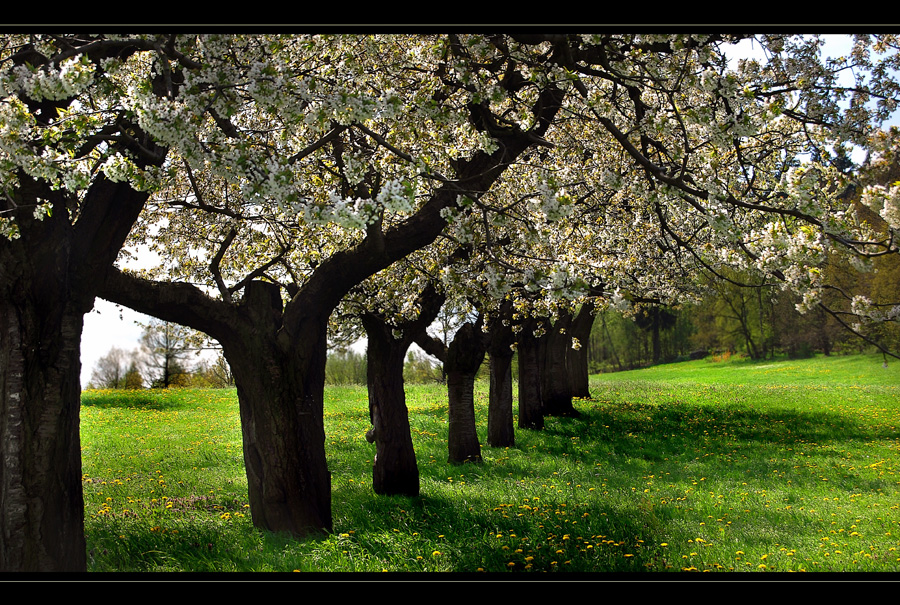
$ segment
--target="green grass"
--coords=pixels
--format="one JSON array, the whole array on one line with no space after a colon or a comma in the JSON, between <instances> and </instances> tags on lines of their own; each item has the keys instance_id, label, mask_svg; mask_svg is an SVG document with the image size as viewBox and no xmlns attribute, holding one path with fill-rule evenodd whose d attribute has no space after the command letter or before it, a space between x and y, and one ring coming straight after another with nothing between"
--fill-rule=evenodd
<instances>
[{"instance_id":1,"label":"green grass","mask_svg":"<svg viewBox=\"0 0 900 605\"><path fill-rule=\"evenodd\" d=\"M369 426L365 387L331 387L326 390L327 445L333 490L334 533L325 539L299 541L255 531L249 519L235 391L179 390L161 393L86 392L83 397L82 436L89 569L93 571L460 572L793 572L894 572L900 570L900 363L883 368L881 357L861 356L757 363L735 360L718 363L705 360L591 377L592 400L576 401L582 419L549 418L544 432L518 431L515 448L483 448L484 464L455 466L446 463L447 398L441 386L408 386L407 399L421 475L421 495L417 498L375 496L369 483L374 449L363 437ZM488 385L479 382L476 400L480 438L484 441Z\"/></svg>"}]
</instances>

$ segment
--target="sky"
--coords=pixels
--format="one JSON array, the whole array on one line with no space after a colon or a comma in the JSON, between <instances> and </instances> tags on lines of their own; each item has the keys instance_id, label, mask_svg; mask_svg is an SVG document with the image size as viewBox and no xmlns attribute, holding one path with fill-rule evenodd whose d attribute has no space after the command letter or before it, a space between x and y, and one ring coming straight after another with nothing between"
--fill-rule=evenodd
<instances>
[{"instance_id":1,"label":"sky","mask_svg":"<svg viewBox=\"0 0 900 605\"><path fill-rule=\"evenodd\" d=\"M140 324L150 323L151 318L147 316L98 298L95 302L93 310L86 314L82 338L81 359L82 364L81 377L82 388L87 385L97 361L114 346L128 352L138 348L142 330ZM827 36L826 55L837 56L846 54L850 49L849 41L845 36ZM740 47L740 53L752 56L759 51L759 46L744 45ZM148 259L146 254L137 254L140 263L150 263L153 259Z\"/></svg>"},{"instance_id":2,"label":"sky","mask_svg":"<svg viewBox=\"0 0 900 605\"><path fill-rule=\"evenodd\" d=\"M94 304L93 310L85 314L81 348L81 384L83 389L87 386L98 360L105 355L114 347L129 352L138 348L143 329L139 323L148 324L152 318L102 299L96 298ZM149 255L143 253L143 262L150 264Z\"/></svg>"}]
</instances>

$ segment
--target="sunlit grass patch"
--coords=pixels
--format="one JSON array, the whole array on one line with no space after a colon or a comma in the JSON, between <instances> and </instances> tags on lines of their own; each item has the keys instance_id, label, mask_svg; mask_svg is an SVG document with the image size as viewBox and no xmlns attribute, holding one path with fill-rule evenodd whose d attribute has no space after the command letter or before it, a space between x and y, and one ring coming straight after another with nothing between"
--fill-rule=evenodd
<instances>
[{"instance_id":1,"label":"sunlit grass patch","mask_svg":"<svg viewBox=\"0 0 900 605\"><path fill-rule=\"evenodd\" d=\"M323 539L299 541L254 530L247 501L235 391L145 392L141 396L86 392L82 415L86 520L91 569L133 571L284 571L557 573L564 572L816 572L898 571L900 561L900 391L878 359L860 357L764 363L702 361L592 378L593 399L576 401L583 418L548 418L545 431L517 431L514 448L482 448L484 464L447 465L447 397L441 385L407 388L412 435L421 473L419 498L375 496L370 486L374 447L363 438L370 425L365 387L336 387L326 392L326 445L332 474L334 533ZM479 382L475 405L483 444L488 385Z\"/></svg>"}]
</instances>

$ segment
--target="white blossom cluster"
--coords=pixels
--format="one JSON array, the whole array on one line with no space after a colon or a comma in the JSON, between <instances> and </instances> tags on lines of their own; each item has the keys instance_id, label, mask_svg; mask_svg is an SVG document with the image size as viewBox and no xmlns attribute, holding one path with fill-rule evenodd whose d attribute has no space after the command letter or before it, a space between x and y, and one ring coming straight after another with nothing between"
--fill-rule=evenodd
<instances>
[{"instance_id":1,"label":"white blossom cluster","mask_svg":"<svg viewBox=\"0 0 900 605\"><path fill-rule=\"evenodd\" d=\"M94 65L82 54L64 60L58 65L49 65L42 68L31 68L20 65L6 71L0 78L0 96L7 97L22 92L35 101L48 100L62 100L75 97L87 89L94 81Z\"/></svg>"},{"instance_id":2,"label":"white blossom cluster","mask_svg":"<svg viewBox=\"0 0 900 605\"><path fill-rule=\"evenodd\" d=\"M569 215L571 211L571 200L567 195L564 188L557 190L548 183L544 182L538 188L538 197L532 200L532 204L533 210L541 216L544 221L552 223L560 220Z\"/></svg>"},{"instance_id":3,"label":"white blossom cluster","mask_svg":"<svg viewBox=\"0 0 900 605\"><path fill-rule=\"evenodd\" d=\"M189 67L161 52L139 53L127 61L105 60L98 66L80 55L37 70L20 67L0 72L0 187L14 189L17 170L73 192L85 191L99 170L108 178L148 190L170 187L160 198L199 199L181 168L189 165L207 203L254 211L255 228L243 230L228 258L234 265L272 256L273 241L294 246L296 257L309 264L379 221L399 220L413 213L433 183L453 181L460 161L499 150L497 139L469 122L471 105L480 104L524 132L535 126L531 112L540 86L552 82L567 92L559 122L543 136L550 144L516 160L499 184L440 212L448 224L442 239L486 251L472 269L433 267L449 287L505 297L520 283L539 309L584 297L586 283L604 284L609 304L624 311L636 295L672 301L688 295L699 272L726 269L778 275L801 295L803 309L820 301L823 261L832 250L829 235L851 240L860 232L836 199L840 174L810 159L811 150L828 153L830 131L849 138L858 116L828 124L842 112L833 98L818 93L833 80L815 54L817 43L775 35L760 37L771 59L743 61L730 70L719 46L705 44L708 36L624 36L615 43L623 55L581 71L552 63L550 42L533 46L476 34L458 36L459 53L442 36L300 36L211 34L178 38ZM117 115L128 115L146 135L169 150L171 163L157 172L139 169L134 158L100 145L87 157L76 157L73 142L103 132ZM862 199L894 229L900 229L900 183L866 188ZM54 124L38 126L19 94L38 100L77 99ZM185 231L197 215L177 215L169 209L146 217ZM177 68L185 79L163 95L151 80ZM224 218L205 218L210 242L220 241ZM0 232L13 238L17 226L0 216ZM506 76L522 76L523 85L507 91ZM832 131L804 124L797 116L836 127ZM607 37L587 35L581 44L604 44ZM319 139L334 130L340 133L318 148ZM295 242L312 233L317 246ZM418 312L401 304L400 317ZM648 50L668 43L671 53ZM509 71L487 68L508 63Z\"/></svg>"},{"instance_id":4,"label":"white blossom cluster","mask_svg":"<svg viewBox=\"0 0 900 605\"><path fill-rule=\"evenodd\" d=\"M862 195L862 201L885 221L892 229L900 230L900 182L896 182L887 186L877 185L870 185L865 188Z\"/></svg>"}]
</instances>

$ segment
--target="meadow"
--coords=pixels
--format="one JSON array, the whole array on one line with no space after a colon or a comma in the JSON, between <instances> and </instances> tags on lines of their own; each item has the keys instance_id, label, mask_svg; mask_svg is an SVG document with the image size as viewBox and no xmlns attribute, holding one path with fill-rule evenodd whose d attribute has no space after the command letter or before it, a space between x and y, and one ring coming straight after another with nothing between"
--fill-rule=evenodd
<instances>
[{"instance_id":1,"label":"meadow","mask_svg":"<svg viewBox=\"0 0 900 605\"><path fill-rule=\"evenodd\" d=\"M591 377L591 399L575 401L581 418L548 418L544 431L517 430L515 448L482 448L484 463L456 466L446 463L447 402L443 386L408 385L407 402L421 477L421 494L418 498L376 496L371 489L372 446L363 437L369 426L365 386L326 388L327 448L332 475L334 532L325 538L298 540L253 529L247 497L235 390L85 391L82 398L82 440L88 568L92 572L365 572L572 573L689 572L895 572L900 570L900 361L884 365L876 355L757 362L708 359ZM480 439L484 444L488 384L477 384L476 403Z\"/></svg>"}]
</instances>

